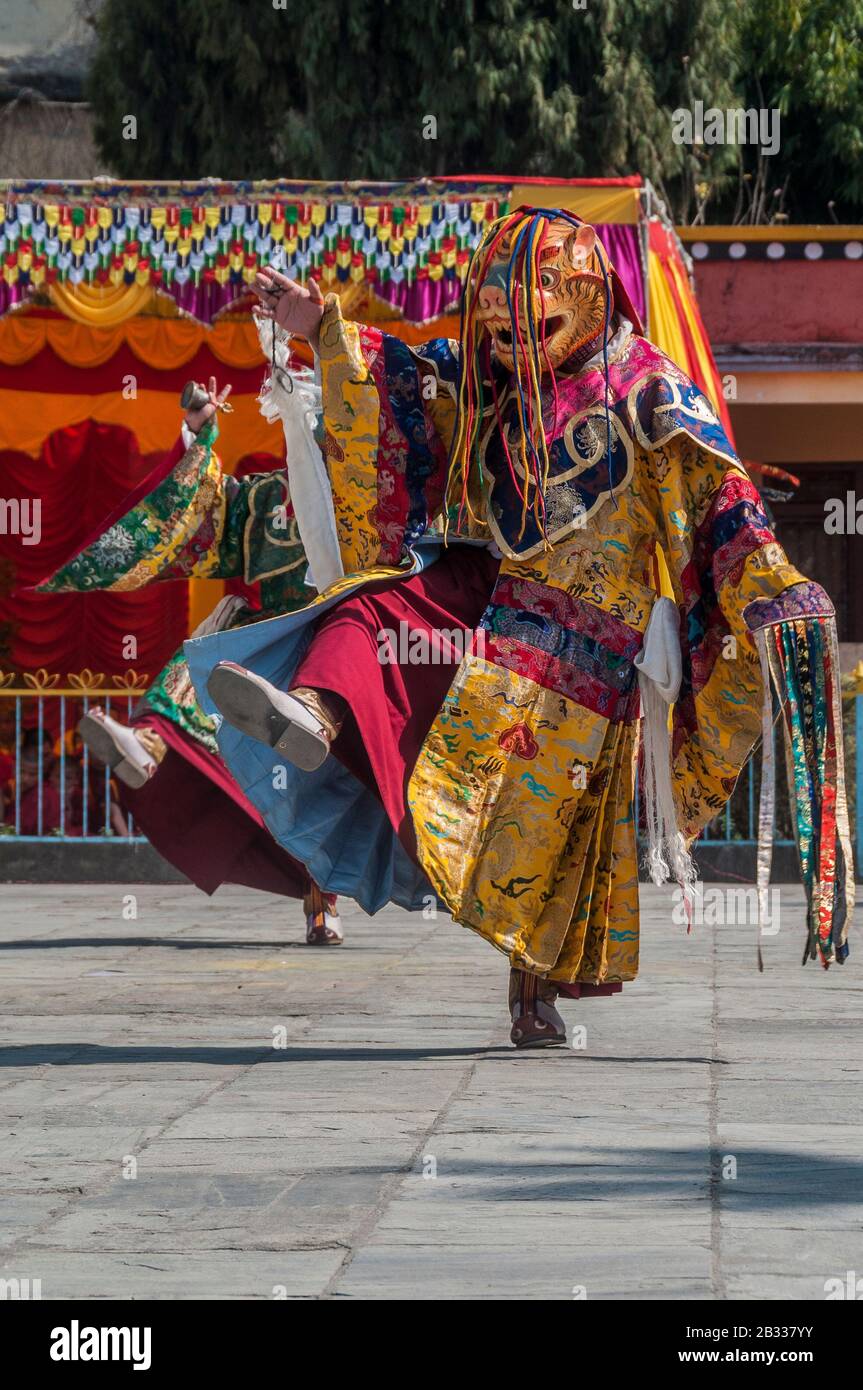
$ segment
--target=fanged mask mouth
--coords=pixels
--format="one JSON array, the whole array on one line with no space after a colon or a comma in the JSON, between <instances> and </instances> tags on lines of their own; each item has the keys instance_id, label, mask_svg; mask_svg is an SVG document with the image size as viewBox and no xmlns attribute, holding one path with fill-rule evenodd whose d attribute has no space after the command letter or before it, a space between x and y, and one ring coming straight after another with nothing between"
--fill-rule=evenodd
<instances>
[{"instance_id":1,"label":"fanged mask mouth","mask_svg":"<svg viewBox=\"0 0 863 1390\"><path fill-rule=\"evenodd\" d=\"M498 322L487 325L494 346L506 354L511 355L513 348L513 332L510 326L504 326ZM545 341L549 340L560 330L566 327L569 321L569 315L564 313L551 316L545 321Z\"/></svg>"}]
</instances>

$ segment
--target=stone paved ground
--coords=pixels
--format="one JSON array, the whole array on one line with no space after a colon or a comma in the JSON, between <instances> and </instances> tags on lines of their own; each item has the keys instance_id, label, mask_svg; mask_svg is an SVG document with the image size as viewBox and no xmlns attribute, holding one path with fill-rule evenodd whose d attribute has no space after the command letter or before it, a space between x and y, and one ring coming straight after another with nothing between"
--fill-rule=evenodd
<instances>
[{"instance_id":1,"label":"stone paved ground","mask_svg":"<svg viewBox=\"0 0 863 1390\"><path fill-rule=\"evenodd\" d=\"M504 1006L506 962L476 937L441 918L434 924L390 909L373 920L348 907L346 947L323 953L302 946L298 906L236 888L208 900L191 888L4 886L0 891L0 1276L41 1279L43 1298L502 1297L569 1299L582 1287L588 1298L823 1299L825 1280L863 1269L863 1124L861 1102L863 972L852 960L844 969L801 968L802 893L781 889L782 930L766 942L766 972L756 973L754 928L699 926L689 939L669 918L664 893L644 889L642 977L616 999L567 1004L568 1023L586 1027L586 1047L520 1056L510 1050ZM138 919L123 920L123 893L137 893Z\"/></svg>"}]
</instances>

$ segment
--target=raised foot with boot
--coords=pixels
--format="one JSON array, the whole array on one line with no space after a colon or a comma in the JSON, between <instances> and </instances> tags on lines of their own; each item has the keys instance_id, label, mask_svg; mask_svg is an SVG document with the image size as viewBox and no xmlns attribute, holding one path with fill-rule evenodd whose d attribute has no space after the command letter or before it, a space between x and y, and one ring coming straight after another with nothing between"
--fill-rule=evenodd
<instances>
[{"instance_id":1,"label":"raised foot with boot","mask_svg":"<svg viewBox=\"0 0 863 1390\"><path fill-rule=\"evenodd\" d=\"M342 722L319 692L304 688L289 693L283 692L260 676L232 662L219 662L208 679L207 688L213 701L226 721L241 732L274 748L288 762L304 771L313 772L324 763Z\"/></svg>"}]
</instances>

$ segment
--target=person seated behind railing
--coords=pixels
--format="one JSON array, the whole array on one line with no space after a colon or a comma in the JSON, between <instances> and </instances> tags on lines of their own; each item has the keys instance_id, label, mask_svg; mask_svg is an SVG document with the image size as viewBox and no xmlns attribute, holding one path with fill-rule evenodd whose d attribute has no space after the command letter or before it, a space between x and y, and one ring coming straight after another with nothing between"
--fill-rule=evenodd
<instances>
[{"instance_id":1,"label":"person seated behind railing","mask_svg":"<svg viewBox=\"0 0 863 1390\"><path fill-rule=\"evenodd\" d=\"M83 768L79 757L67 755L64 761L55 758L46 779L46 790L50 790L56 798L56 806L52 796L51 821L43 811L43 834L62 831L65 835L78 836L84 834L84 793ZM104 809L100 817L100 801L104 803L104 795L99 795L101 779L91 773L87 798L88 806L87 833L91 835L100 833L104 823ZM63 794L61 818L61 787Z\"/></svg>"},{"instance_id":2,"label":"person seated behind railing","mask_svg":"<svg viewBox=\"0 0 863 1390\"><path fill-rule=\"evenodd\" d=\"M14 703L7 700L0 700L0 823L3 818L4 798L8 800L14 776L16 732Z\"/></svg>"},{"instance_id":3,"label":"person seated behind railing","mask_svg":"<svg viewBox=\"0 0 863 1390\"><path fill-rule=\"evenodd\" d=\"M24 732L20 750L20 768L17 786L5 800L3 824L16 827L16 798L19 806L21 836L45 834L60 823L60 799L56 787L51 786L48 779L54 762L54 756L49 736L43 731L41 769L42 780L41 827L39 812L39 786L40 768L39 747L40 737L38 729L31 729Z\"/></svg>"},{"instance_id":4,"label":"person seated behind railing","mask_svg":"<svg viewBox=\"0 0 863 1390\"><path fill-rule=\"evenodd\" d=\"M0 747L0 823L3 823L5 807L11 798L13 790L15 765L14 756Z\"/></svg>"}]
</instances>

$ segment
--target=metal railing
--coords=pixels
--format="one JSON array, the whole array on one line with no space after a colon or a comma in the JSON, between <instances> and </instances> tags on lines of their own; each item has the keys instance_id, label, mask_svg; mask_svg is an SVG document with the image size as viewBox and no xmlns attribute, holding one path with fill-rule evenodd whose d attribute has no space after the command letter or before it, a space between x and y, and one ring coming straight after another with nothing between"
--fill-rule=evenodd
<instances>
[{"instance_id":1,"label":"metal railing","mask_svg":"<svg viewBox=\"0 0 863 1390\"><path fill-rule=\"evenodd\" d=\"M42 671L21 676L0 673L0 765L11 774L6 780L0 775L0 836L23 842L103 842L142 843L146 838L136 832L132 817L121 811L110 769L94 761L75 733L79 719L95 705L127 722L132 716L133 708L149 684L149 677L131 672L107 685L104 676L87 671L67 675L67 685L60 685L61 677Z\"/></svg>"},{"instance_id":2,"label":"metal railing","mask_svg":"<svg viewBox=\"0 0 863 1390\"><path fill-rule=\"evenodd\" d=\"M135 704L147 688L148 678L132 672L106 686L104 677L87 671L67 676L67 686L44 670L19 677L0 674L0 728L0 758L12 762L11 780L5 789L0 781L4 804L0 820L0 834L24 841L104 841L143 842L145 837L137 834L131 816L120 813L109 769L95 764L85 746L76 752L69 745L81 715L98 702L108 713L129 721ZM863 688L846 678L843 700L846 771L852 838L857 866L863 862ZM758 796L760 783L760 758L757 754L748 762L726 807L706 829L701 837L705 843L751 845L757 841ZM775 845L792 844L793 839L785 779L778 770ZM34 785L22 787L23 735L33 730L36 752ZM73 818L73 800L80 804L80 816ZM69 796L71 767L74 798ZM47 794L56 782L55 795Z\"/></svg>"}]
</instances>

